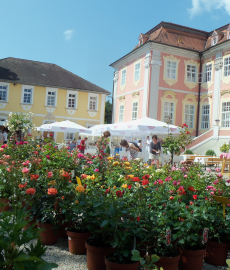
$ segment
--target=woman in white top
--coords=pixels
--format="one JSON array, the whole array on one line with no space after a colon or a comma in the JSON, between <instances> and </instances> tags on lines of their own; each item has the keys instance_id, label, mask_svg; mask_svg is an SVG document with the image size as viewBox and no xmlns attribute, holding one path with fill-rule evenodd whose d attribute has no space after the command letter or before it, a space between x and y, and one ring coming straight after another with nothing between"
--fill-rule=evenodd
<instances>
[{"instance_id":1,"label":"woman in white top","mask_svg":"<svg viewBox=\"0 0 230 270\"><path fill-rule=\"evenodd\" d=\"M129 143L125 140L121 140L120 146L121 144L121 146L126 148L126 151L130 151L130 155L132 159L136 159L138 156L139 149L136 147L135 146L133 143Z\"/></svg>"},{"instance_id":2,"label":"woman in white top","mask_svg":"<svg viewBox=\"0 0 230 270\"><path fill-rule=\"evenodd\" d=\"M79 148L81 143L81 136L79 136L77 142L77 148Z\"/></svg>"}]
</instances>

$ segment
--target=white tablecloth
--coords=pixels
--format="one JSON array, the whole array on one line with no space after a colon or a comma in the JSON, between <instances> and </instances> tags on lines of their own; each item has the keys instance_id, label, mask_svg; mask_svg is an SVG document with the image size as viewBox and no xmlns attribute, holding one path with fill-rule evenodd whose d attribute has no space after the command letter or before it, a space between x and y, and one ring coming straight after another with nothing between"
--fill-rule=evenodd
<instances>
[{"instance_id":1,"label":"white tablecloth","mask_svg":"<svg viewBox=\"0 0 230 270\"><path fill-rule=\"evenodd\" d=\"M203 165L207 162L209 161L207 160L211 157L195 157L194 161L195 163L199 163Z\"/></svg>"}]
</instances>

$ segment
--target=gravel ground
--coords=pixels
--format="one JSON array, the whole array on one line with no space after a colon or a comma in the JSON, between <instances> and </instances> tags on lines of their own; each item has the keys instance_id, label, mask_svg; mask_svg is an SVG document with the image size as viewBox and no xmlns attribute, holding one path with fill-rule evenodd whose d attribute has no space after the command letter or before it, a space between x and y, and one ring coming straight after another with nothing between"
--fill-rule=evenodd
<instances>
[{"instance_id":1,"label":"gravel ground","mask_svg":"<svg viewBox=\"0 0 230 270\"><path fill-rule=\"evenodd\" d=\"M58 243L54 245L50 246L46 246L47 250L43 258L45 261L50 262L58 264L58 270L87 270L86 255L72 255L68 250L68 240L66 239L59 238ZM227 265L224 267L219 267L204 263L203 270L227 270ZM230 254L229 252L228 258L230 258ZM140 266L140 270L144 270Z\"/></svg>"}]
</instances>

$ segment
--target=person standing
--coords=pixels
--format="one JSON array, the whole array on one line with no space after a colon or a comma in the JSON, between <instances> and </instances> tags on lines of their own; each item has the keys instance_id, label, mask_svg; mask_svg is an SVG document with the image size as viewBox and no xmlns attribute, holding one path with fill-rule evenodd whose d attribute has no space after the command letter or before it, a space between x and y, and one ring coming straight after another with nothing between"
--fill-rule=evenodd
<instances>
[{"instance_id":1,"label":"person standing","mask_svg":"<svg viewBox=\"0 0 230 270\"><path fill-rule=\"evenodd\" d=\"M140 139L138 142L138 145L141 150L140 152L142 152L142 141Z\"/></svg>"},{"instance_id":2,"label":"person standing","mask_svg":"<svg viewBox=\"0 0 230 270\"><path fill-rule=\"evenodd\" d=\"M69 151L72 152L76 147L76 141L72 141L69 146L70 147Z\"/></svg>"},{"instance_id":3,"label":"person standing","mask_svg":"<svg viewBox=\"0 0 230 270\"><path fill-rule=\"evenodd\" d=\"M80 151L80 153L84 154L84 152L86 148L86 142L88 138L86 137L82 140L81 140L79 149Z\"/></svg>"},{"instance_id":4,"label":"person standing","mask_svg":"<svg viewBox=\"0 0 230 270\"><path fill-rule=\"evenodd\" d=\"M138 152L140 152L138 148L136 147L135 146L133 143L129 143L125 140L123 140L125 139L121 140L120 144L121 146L126 148L126 151L130 151L130 155L132 159L136 159L138 156Z\"/></svg>"},{"instance_id":5,"label":"person standing","mask_svg":"<svg viewBox=\"0 0 230 270\"><path fill-rule=\"evenodd\" d=\"M150 148L150 140L149 136L147 136L146 145L146 150L149 154Z\"/></svg>"},{"instance_id":6,"label":"person standing","mask_svg":"<svg viewBox=\"0 0 230 270\"><path fill-rule=\"evenodd\" d=\"M7 138L8 134L5 130L3 133L3 136L4 142L2 143L7 144Z\"/></svg>"},{"instance_id":7,"label":"person standing","mask_svg":"<svg viewBox=\"0 0 230 270\"><path fill-rule=\"evenodd\" d=\"M151 162L155 161L157 165L158 170L159 168L159 158L161 151L161 147L160 143L157 139L157 135L153 135L152 138L152 142L150 144L150 149L149 158L151 161Z\"/></svg>"},{"instance_id":8,"label":"person standing","mask_svg":"<svg viewBox=\"0 0 230 270\"><path fill-rule=\"evenodd\" d=\"M104 152L109 144L109 139L106 139L111 136L111 133L109 131L105 131L103 134L103 136L99 137L99 138L96 143L97 150L98 154L100 154L102 150Z\"/></svg>"}]
</instances>

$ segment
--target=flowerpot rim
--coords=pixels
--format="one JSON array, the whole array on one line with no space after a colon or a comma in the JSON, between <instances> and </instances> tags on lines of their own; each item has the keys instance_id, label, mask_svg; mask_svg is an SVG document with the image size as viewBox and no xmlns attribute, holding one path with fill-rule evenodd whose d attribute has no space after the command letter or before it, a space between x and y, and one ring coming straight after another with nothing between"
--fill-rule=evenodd
<instances>
[{"instance_id":1,"label":"flowerpot rim","mask_svg":"<svg viewBox=\"0 0 230 270\"><path fill-rule=\"evenodd\" d=\"M91 234L89 233L91 232L85 232L79 233L73 232L66 230L66 234L69 236L76 237L81 238L79 237L84 237Z\"/></svg>"},{"instance_id":2,"label":"flowerpot rim","mask_svg":"<svg viewBox=\"0 0 230 270\"><path fill-rule=\"evenodd\" d=\"M223 246L223 248L228 246L228 243L220 242L219 242L208 240L207 244L206 242L207 245L217 246L221 247L219 246Z\"/></svg>"},{"instance_id":3,"label":"flowerpot rim","mask_svg":"<svg viewBox=\"0 0 230 270\"><path fill-rule=\"evenodd\" d=\"M140 264L140 262L138 261L133 261L133 263L129 264L120 264L112 262L109 261L109 259L108 261L106 257L109 256L113 255L113 253L108 253L110 254L106 254L105 257L105 264L109 266L110 264L110 266L121 265L125 265L126 269L129 270L129 268L135 266L133 265L139 266Z\"/></svg>"}]
</instances>

